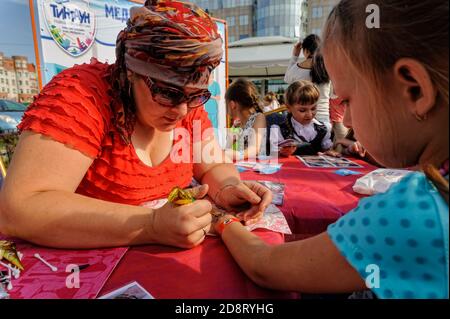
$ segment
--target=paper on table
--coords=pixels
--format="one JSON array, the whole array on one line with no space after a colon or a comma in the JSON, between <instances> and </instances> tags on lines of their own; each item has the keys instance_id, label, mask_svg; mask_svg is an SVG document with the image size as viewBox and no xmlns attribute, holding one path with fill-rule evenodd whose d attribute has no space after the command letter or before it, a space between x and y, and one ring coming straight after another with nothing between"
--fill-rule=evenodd
<instances>
[{"instance_id":1,"label":"paper on table","mask_svg":"<svg viewBox=\"0 0 450 319\"><path fill-rule=\"evenodd\" d=\"M292 234L286 219L282 212L274 205L272 203L266 210L261 220L255 224L247 227L250 231L261 228L263 229L267 229L272 231L290 235Z\"/></svg>"},{"instance_id":2,"label":"paper on table","mask_svg":"<svg viewBox=\"0 0 450 319\"><path fill-rule=\"evenodd\" d=\"M292 233L285 217L283 214L275 205L271 204L266 210L263 216L259 222L255 224L250 226L245 227L250 231L261 228L263 229L267 229L272 231L290 235ZM141 205L148 208L157 209L161 207L167 202L167 198L155 201L149 202ZM213 208L218 211L223 212L227 212L219 208L213 204Z\"/></svg>"},{"instance_id":3,"label":"paper on table","mask_svg":"<svg viewBox=\"0 0 450 319\"><path fill-rule=\"evenodd\" d=\"M307 167L316 168L363 168L362 166L348 159L343 157L337 158L329 156L297 156L298 159L304 163Z\"/></svg>"},{"instance_id":4,"label":"paper on table","mask_svg":"<svg viewBox=\"0 0 450 319\"><path fill-rule=\"evenodd\" d=\"M138 283L137 282L133 282L125 286L115 290L98 298L99 299L154 299L154 297Z\"/></svg>"},{"instance_id":5,"label":"paper on table","mask_svg":"<svg viewBox=\"0 0 450 319\"><path fill-rule=\"evenodd\" d=\"M250 169L261 174L263 174L267 175L276 173L281 169L282 165L276 162L241 162L243 161L235 163L235 165L239 171L244 171Z\"/></svg>"},{"instance_id":6,"label":"paper on table","mask_svg":"<svg viewBox=\"0 0 450 319\"><path fill-rule=\"evenodd\" d=\"M267 188L272 191L273 197L272 202L273 204L278 206L282 206L284 201L285 188L285 184L277 182L272 181L256 180L254 181L257 182L261 184Z\"/></svg>"},{"instance_id":7,"label":"paper on table","mask_svg":"<svg viewBox=\"0 0 450 319\"><path fill-rule=\"evenodd\" d=\"M237 162L234 164L238 167L246 168L248 169L252 169L259 163L255 162L241 161Z\"/></svg>"},{"instance_id":8,"label":"paper on table","mask_svg":"<svg viewBox=\"0 0 450 319\"><path fill-rule=\"evenodd\" d=\"M335 174L342 176L346 176L359 175L363 175L361 174L363 173L354 171L347 169L340 169L336 171L335 170Z\"/></svg>"},{"instance_id":9,"label":"paper on table","mask_svg":"<svg viewBox=\"0 0 450 319\"><path fill-rule=\"evenodd\" d=\"M95 298L117 265L128 249L127 247L85 250L53 249L44 247L36 246L18 239L8 238L0 235L0 239L13 240L17 245L18 250L25 256L21 260L25 269L18 278L13 281L13 288L9 293L11 299L86 299ZM79 289L74 289L71 285L75 285L75 277L69 277L74 265L81 265L84 264L90 264L89 268L80 272L81 279ZM57 272L53 272L45 265L33 256L37 253L59 268ZM69 278L70 284L66 281Z\"/></svg>"},{"instance_id":10,"label":"paper on table","mask_svg":"<svg viewBox=\"0 0 450 319\"><path fill-rule=\"evenodd\" d=\"M274 205L270 204L266 210L262 218L255 224L247 226L246 227L249 231L253 231L257 229L265 229L289 235L293 234L292 233L286 219L282 212ZM225 210L218 208L214 205L213 206L216 210L222 212L226 212Z\"/></svg>"},{"instance_id":11,"label":"paper on table","mask_svg":"<svg viewBox=\"0 0 450 319\"><path fill-rule=\"evenodd\" d=\"M260 173L261 174L268 175L276 173L281 169L282 165L283 164L258 164L252 169L255 171Z\"/></svg>"}]
</instances>

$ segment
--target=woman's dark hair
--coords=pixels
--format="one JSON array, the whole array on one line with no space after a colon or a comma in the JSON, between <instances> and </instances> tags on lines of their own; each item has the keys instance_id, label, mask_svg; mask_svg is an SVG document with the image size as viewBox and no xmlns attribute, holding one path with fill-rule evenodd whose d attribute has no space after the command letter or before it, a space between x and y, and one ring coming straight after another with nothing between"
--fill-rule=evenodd
<instances>
[{"instance_id":1,"label":"woman's dark hair","mask_svg":"<svg viewBox=\"0 0 450 319\"><path fill-rule=\"evenodd\" d=\"M319 51L314 54L314 55L311 72L310 74L311 76L312 82L318 85L322 85L321 84L330 82L330 78L325 66L324 60L322 55Z\"/></svg>"},{"instance_id":2,"label":"woman's dark hair","mask_svg":"<svg viewBox=\"0 0 450 319\"><path fill-rule=\"evenodd\" d=\"M448 108L449 98L449 49L448 42L449 20L449 2L440 0L415 1L405 0L341 0L337 6L331 12L324 29L325 47L344 53L350 66L366 79L373 89L368 91L370 104L379 104L385 97L382 93L391 84L385 80L398 60L403 57L414 59L423 65L436 88L438 103L442 101ZM440 175L438 170L425 163L421 165L429 179L430 178L448 203L449 196L449 182ZM363 27L367 17L364 11L368 5L375 5L382 9L381 22L382 28L369 30ZM389 49L385 50L388 43Z\"/></svg>"},{"instance_id":3,"label":"woman's dark hair","mask_svg":"<svg viewBox=\"0 0 450 319\"><path fill-rule=\"evenodd\" d=\"M258 91L254 83L245 79L241 78L234 81L229 87L225 95L225 98L227 102L233 101L239 104L241 108L246 109L255 108L258 112L262 112L261 103L259 96Z\"/></svg>"},{"instance_id":4,"label":"woman's dark hair","mask_svg":"<svg viewBox=\"0 0 450 319\"><path fill-rule=\"evenodd\" d=\"M316 51L319 47L321 42L321 38L318 35L314 34L310 34L303 40L302 44L302 48L308 50L312 56L313 55L314 55Z\"/></svg>"}]
</instances>

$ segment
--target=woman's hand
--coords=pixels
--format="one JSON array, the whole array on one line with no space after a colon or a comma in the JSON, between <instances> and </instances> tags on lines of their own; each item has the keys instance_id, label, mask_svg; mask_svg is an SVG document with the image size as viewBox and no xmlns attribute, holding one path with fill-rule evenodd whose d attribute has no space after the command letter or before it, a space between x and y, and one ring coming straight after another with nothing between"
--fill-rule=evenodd
<instances>
[{"instance_id":1,"label":"woman's hand","mask_svg":"<svg viewBox=\"0 0 450 319\"><path fill-rule=\"evenodd\" d=\"M297 42L299 43L295 44L293 51L293 56L299 57L298 56L300 55L302 47L302 42Z\"/></svg>"},{"instance_id":2,"label":"woman's hand","mask_svg":"<svg viewBox=\"0 0 450 319\"><path fill-rule=\"evenodd\" d=\"M338 158L342 157L342 154L338 152L331 150L330 150L323 152L319 152L318 154L319 156L324 155Z\"/></svg>"},{"instance_id":3,"label":"woman's hand","mask_svg":"<svg viewBox=\"0 0 450 319\"><path fill-rule=\"evenodd\" d=\"M297 146L287 146L285 147L281 147L279 150L279 155L282 157L289 157L293 155L296 151L297 150Z\"/></svg>"},{"instance_id":4,"label":"woman's hand","mask_svg":"<svg viewBox=\"0 0 450 319\"><path fill-rule=\"evenodd\" d=\"M161 244L185 248L192 248L201 244L204 240L211 227L211 221L212 217L210 213L212 209L212 205L208 200L199 200L207 195L209 187L206 184L189 190L197 200L191 204L180 206L176 206L172 203L168 203L162 207L154 211L153 216L153 232L155 241Z\"/></svg>"},{"instance_id":5,"label":"woman's hand","mask_svg":"<svg viewBox=\"0 0 450 319\"><path fill-rule=\"evenodd\" d=\"M229 185L222 188L215 197L216 204L230 212L238 212L237 217L244 221L246 225L250 225L256 223L263 215L265 211L272 201L272 193L269 189L258 183L253 181L245 181L235 185Z\"/></svg>"}]
</instances>

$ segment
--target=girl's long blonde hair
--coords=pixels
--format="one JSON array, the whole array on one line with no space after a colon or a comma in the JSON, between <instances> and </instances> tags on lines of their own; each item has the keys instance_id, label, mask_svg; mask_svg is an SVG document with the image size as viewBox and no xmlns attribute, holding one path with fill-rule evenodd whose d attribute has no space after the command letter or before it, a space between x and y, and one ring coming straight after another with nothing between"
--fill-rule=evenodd
<instances>
[{"instance_id":1,"label":"girl's long blonde hair","mask_svg":"<svg viewBox=\"0 0 450 319\"><path fill-rule=\"evenodd\" d=\"M390 85L384 81L384 77L400 58L412 58L420 62L427 70L433 83L437 87L438 96L437 103L444 103L448 108L449 98L449 51L448 40L449 18L449 2L442 0L422 0L418 1L404 0L342 0L331 12L325 27L323 36L325 47L331 44L333 48L343 54L350 65L365 82L368 87L374 88L368 92L373 103L383 104L380 97L374 94ZM448 202L449 194L449 188L448 181L443 178L437 169L429 165L424 165L423 169L426 174L435 184ZM380 28L368 28L366 21L369 13L365 12L369 5L376 5L380 10Z\"/></svg>"}]
</instances>

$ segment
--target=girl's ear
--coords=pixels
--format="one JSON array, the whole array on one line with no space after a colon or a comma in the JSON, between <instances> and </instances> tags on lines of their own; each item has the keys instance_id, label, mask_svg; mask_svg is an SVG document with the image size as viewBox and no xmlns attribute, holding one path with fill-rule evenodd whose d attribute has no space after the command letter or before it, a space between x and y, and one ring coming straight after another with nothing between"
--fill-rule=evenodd
<instances>
[{"instance_id":1,"label":"girl's ear","mask_svg":"<svg viewBox=\"0 0 450 319\"><path fill-rule=\"evenodd\" d=\"M237 103L234 101L229 101L229 105L230 109L234 111L237 110Z\"/></svg>"},{"instance_id":2,"label":"girl's ear","mask_svg":"<svg viewBox=\"0 0 450 319\"><path fill-rule=\"evenodd\" d=\"M416 60L409 58L403 58L398 60L394 67L394 80L400 89L400 93L403 98L405 104L412 113L419 119L426 119L428 113L432 110L436 103L438 92L430 77L429 73L423 65L423 64Z\"/></svg>"}]
</instances>

